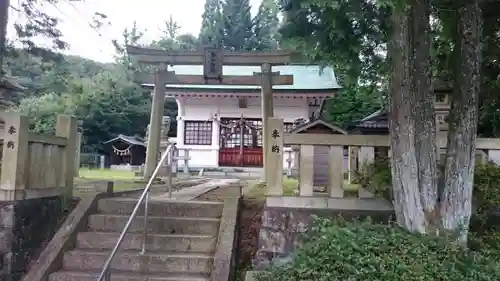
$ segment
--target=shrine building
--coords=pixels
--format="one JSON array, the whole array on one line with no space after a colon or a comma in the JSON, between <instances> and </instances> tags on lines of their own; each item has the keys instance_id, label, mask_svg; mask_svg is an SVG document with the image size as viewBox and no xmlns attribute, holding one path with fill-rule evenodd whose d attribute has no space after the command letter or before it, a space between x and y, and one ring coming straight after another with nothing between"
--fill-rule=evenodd
<instances>
[{"instance_id":1,"label":"shrine building","mask_svg":"<svg viewBox=\"0 0 500 281\"><path fill-rule=\"evenodd\" d=\"M128 170L139 170L141 165L144 163L146 155L146 146L144 140L136 136L128 136L120 134L114 138L103 143L103 153L107 156L109 165L111 169Z\"/></svg>"},{"instance_id":2,"label":"shrine building","mask_svg":"<svg viewBox=\"0 0 500 281\"><path fill-rule=\"evenodd\" d=\"M177 128L176 142L179 149L189 149L189 168L244 167L263 167L261 86L243 85L214 85L202 84L198 85L174 84L166 84L166 98L174 98L178 105ZM293 75L293 85L273 85L273 100L274 116L284 119L286 131L291 131L294 121L301 119L308 119L318 115L324 100L338 93L341 88L337 82L333 69L309 65L281 65L273 67L273 71L278 71L282 75ZM241 76L251 76L262 69L258 66L224 65L222 75ZM203 75L203 65L175 65L170 68L178 75ZM154 84L142 84L147 89L153 90ZM284 167L288 165L284 158Z\"/></svg>"}]
</instances>

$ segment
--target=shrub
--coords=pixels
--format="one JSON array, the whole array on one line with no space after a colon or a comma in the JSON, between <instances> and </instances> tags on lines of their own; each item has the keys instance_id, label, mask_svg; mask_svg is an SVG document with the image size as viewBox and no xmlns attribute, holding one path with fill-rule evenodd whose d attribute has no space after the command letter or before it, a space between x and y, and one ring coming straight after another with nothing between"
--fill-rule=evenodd
<instances>
[{"instance_id":1,"label":"shrub","mask_svg":"<svg viewBox=\"0 0 500 281\"><path fill-rule=\"evenodd\" d=\"M366 163L360 167L359 171L356 171L354 183L360 184L363 188L373 193L375 196L384 198L392 202L392 189L391 187L392 181L390 165L390 159L387 157L383 157L372 163Z\"/></svg>"},{"instance_id":2,"label":"shrub","mask_svg":"<svg viewBox=\"0 0 500 281\"><path fill-rule=\"evenodd\" d=\"M362 222L346 222L336 223L323 219L317 219L312 231L289 263L279 266L272 266L266 271L257 275L257 281L300 281L304 280L327 281L367 280L374 281L432 281L436 280L445 281L475 281L500 280L500 269L498 263L486 254L462 249L438 238L411 234L392 225L377 225L368 221Z\"/></svg>"},{"instance_id":3,"label":"shrub","mask_svg":"<svg viewBox=\"0 0 500 281\"><path fill-rule=\"evenodd\" d=\"M474 184L473 194L477 204L476 214L481 221L483 225L486 224L487 217L499 209L500 205L500 167L492 162L481 165L476 165L475 169Z\"/></svg>"},{"instance_id":4,"label":"shrub","mask_svg":"<svg viewBox=\"0 0 500 281\"><path fill-rule=\"evenodd\" d=\"M494 163L490 162L489 163L476 165L475 170L473 196L477 204L476 215L481 216L481 220L486 220L485 216L489 216L493 212L499 210L500 204L500 166ZM366 189L374 194L378 197L382 197L392 201L392 179L389 158L382 158L376 162L363 165L357 173L355 178L356 182ZM440 176L440 187L442 187L442 179ZM440 172L445 168L440 166Z\"/></svg>"}]
</instances>

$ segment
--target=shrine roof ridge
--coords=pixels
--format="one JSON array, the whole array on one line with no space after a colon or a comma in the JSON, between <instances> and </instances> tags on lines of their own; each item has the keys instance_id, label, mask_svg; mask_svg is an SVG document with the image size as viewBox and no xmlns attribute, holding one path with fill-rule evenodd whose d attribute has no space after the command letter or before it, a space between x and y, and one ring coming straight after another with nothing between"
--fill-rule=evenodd
<instances>
[{"instance_id":1,"label":"shrine roof ridge","mask_svg":"<svg viewBox=\"0 0 500 281\"><path fill-rule=\"evenodd\" d=\"M356 128L387 128L389 127L387 117L387 111L383 108L382 108L363 118L359 120L355 120L351 122L346 126L350 130Z\"/></svg>"},{"instance_id":2,"label":"shrine roof ridge","mask_svg":"<svg viewBox=\"0 0 500 281\"><path fill-rule=\"evenodd\" d=\"M307 130L317 125L322 125L330 129L334 132L337 132L341 134L348 135L347 131L343 129L340 125L335 124L326 120L322 117L318 117L314 119L304 123L300 125L291 131L290 133L300 133L307 132Z\"/></svg>"},{"instance_id":3,"label":"shrine roof ridge","mask_svg":"<svg viewBox=\"0 0 500 281\"><path fill-rule=\"evenodd\" d=\"M146 147L145 142L140 139L140 138L133 136L129 136L121 134L118 135L118 136L112 139L102 143L105 144L111 143L116 141L121 140L131 145L136 145Z\"/></svg>"},{"instance_id":4,"label":"shrine roof ridge","mask_svg":"<svg viewBox=\"0 0 500 281\"><path fill-rule=\"evenodd\" d=\"M337 81L333 68L329 67L322 67L317 65L295 64L287 65L273 66L272 70L280 72L280 75L293 75L293 85L273 85L273 90L288 90L297 91L302 90L306 91L325 90L338 90L342 88ZM166 88L177 89L187 89L210 90L220 89L233 90L260 90L261 86L239 85L234 85L214 84L210 85L204 84L198 85L166 84ZM256 72L261 72L260 66L247 66L225 65L223 68L223 75L245 76L252 75ZM203 75L203 65L175 65L168 68L180 75ZM146 83L141 85L147 88L151 88L155 85Z\"/></svg>"}]
</instances>

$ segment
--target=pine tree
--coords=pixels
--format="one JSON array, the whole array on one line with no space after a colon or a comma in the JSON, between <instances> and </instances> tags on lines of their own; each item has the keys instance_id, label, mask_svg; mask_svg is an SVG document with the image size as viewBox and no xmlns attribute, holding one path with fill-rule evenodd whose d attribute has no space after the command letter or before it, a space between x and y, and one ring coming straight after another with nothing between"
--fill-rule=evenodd
<instances>
[{"instance_id":1,"label":"pine tree","mask_svg":"<svg viewBox=\"0 0 500 281\"><path fill-rule=\"evenodd\" d=\"M204 8L204 12L202 16L202 24L199 36L199 40L201 44L205 45L209 45L220 44L222 37L222 23L221 4L221 0L206 0Z\"/></svg>"},{"instance_id":2,"label":"pine tree","mask_svg":"<svg viewBox=\"0 0 500 281\"><path fill-rule=\"evenodd\" d=\"M172 15L170 15L169 20L165 21L165 27L163 31L164 34L166 38L175 39L177 36L181 28L179 24L174 20Z\"/></svg>"},{"instance_id":3,"label":"pine tree","mask_svg":"<svg viewBox=\"0 0 500 281\"><path fill-rule=\"evenodd\" d=\"M254 46L255 50L275 50L278 48L279 36L278 32L279 24L278 14L279 10L276 0L262 0L257 14L254 19Z\"/></svg>"},{"instance_id":4,"label":"pine tree","mask_svg":"<svg viewBox=\"0 0 500 281\"><path fill-rule=\"evenodd\" d=\"M225 49L233 51L238 51L253 50L253 41L254 43L252 28L253 30L253 24L251 16L251 7L248 0L227 0L222 4L223 28L222 44Z\"/></svg>"}]
</instances>

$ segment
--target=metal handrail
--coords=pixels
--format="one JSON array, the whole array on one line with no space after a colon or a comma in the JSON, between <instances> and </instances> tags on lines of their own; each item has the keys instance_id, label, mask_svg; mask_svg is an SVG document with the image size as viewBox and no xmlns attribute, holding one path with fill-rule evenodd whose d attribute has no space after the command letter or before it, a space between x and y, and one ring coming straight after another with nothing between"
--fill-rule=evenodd
<instances>
[{"instance_id":1,"label":"metal handrail","mask_svg":"<svg viewBox=\"0 0 500 281\"><path fill-rule=\"evenodd\" d=\"M109 255L97 280L98 281L109 281L110 277L109 268L113 259L115 256L133 220L137 214L139 210L142 203L144 202L144 229L143 234L141 254L144 254L146 250L147 222L148 218L148 211L149 191L155 178L158 173L160 168L167 158L168 155L170 170L173 163L173 153L175 150L175 143L169 144L152 174L146 185L144 190L138 200L126 224L119 237L117 242ZM169 195L171 200L172 188L171 180L172 174L170 171L169 176Z\"/></svg>"}]
</instances>

